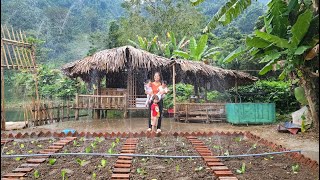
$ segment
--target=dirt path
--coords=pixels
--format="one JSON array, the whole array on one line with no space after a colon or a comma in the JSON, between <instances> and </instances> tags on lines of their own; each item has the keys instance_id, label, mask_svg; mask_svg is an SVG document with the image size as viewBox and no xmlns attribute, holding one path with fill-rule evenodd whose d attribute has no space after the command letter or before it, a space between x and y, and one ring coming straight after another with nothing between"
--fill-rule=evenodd
<instances>
[{"instance_id":1,"label":"dirt path","mask_svg":"<svg viewBox=\"0 0 320 180\"><path fill-rule=\"evenodd\" d=\"M198 131L202 132L217 131L249 131L254 134L292 150L302 150L302 154L310 158L319 162L319 135L313 132L301 133L294 135L287 133L280 133L276 131L276 125L264 125L236 126L226 123L213 123L209 124L201 123L184 123L176 122L172 119L164 119L162 122L162 132L166 133L171 132L189 132ZM147 127L147 118L131 118L129 119L118 119L98 120L86 119L75 121L74 120L47 125L17 130L6 131L6 133L16 133L20 132L22 133L36 131L34 132L45 131L53 131L60 132L64 129L69 128L74 129L79 132L137 132L146 131Z\"/></svg>"}]
</instances>

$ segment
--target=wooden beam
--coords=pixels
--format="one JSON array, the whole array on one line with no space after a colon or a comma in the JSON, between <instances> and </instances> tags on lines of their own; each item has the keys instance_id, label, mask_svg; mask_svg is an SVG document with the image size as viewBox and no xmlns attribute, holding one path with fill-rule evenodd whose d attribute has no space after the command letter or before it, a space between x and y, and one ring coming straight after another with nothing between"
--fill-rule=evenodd
<instances>
[{"instance_id":1,"label":"wooden beam","mask_svg":"<svg viewBox=\"0 0 320 180\"><path fill-rule=\"evenodd\" d=\"M1 130L5 130L6 129L5 124L6 120L5 115L5 103L4 88L4 70L1 66Z\"/></svg>"}]
</instances>

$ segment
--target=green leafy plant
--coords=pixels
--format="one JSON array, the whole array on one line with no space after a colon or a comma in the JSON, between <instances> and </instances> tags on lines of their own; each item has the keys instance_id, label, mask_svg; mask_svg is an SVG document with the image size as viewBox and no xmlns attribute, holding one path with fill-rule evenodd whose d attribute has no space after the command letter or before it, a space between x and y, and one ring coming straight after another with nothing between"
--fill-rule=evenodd
<instances>
[{"instance_id":1,"label":"green leafy plant","mask_svg":"<svg viewBox=\"0 0 320 180\"><path fill-rule=\"evenodd\" d=\"M93 149L95 149L97 145L97 142L95 140L94 142L90 144Z\"/></svg>"},{"instance_id":2,"label":"green leafy plant","mask_svg":"<svg viewBox=\"0 0 320 180\"><path fill-rule=\"evenodd\" d=\"M37 179L40 177L39 171L37 170L35 170L34 174L34 178Z\"/></svg>"},{"instance_id":3,"label":"green leafy plant","mask_svg":"<svg viewBox=\"0 0 320 180\"><path fill-rule=\"evenodd\" d=\"M107 160L103 159L102 158L101 163L101 164L97 166L101 168L102 168L106 167L107 163Z\"/></svg>"},{"instance_id":4,"label":"green leafy plant","mask_svg":"<svg viewBox=\"0 0 320 180\"><path fill-rule=\"evenodd\" d=\"M49 162L50 165L54 165L56 161L56 159L51 158L50 157Z\"/></svg>"},{"instance_id":5,"label":"green leafy plant","mask_svg":"<svg viewBox=\"0 0 320 180\"><path fill-rule=\"evenodd\" d=\"M298 173L299 169L300 169L299 164L295 164L297 165L292 165L292 169L293 173L296 173L294 174Z\"/></svg>"},{"instance_id":6,"label":"green leafy plant","mask_svg":"<svg viewBox=\"0 0 320 180\"><path fill-rule=\"evenodd\" d=\"M251 148L256 149L257 145L257 143L256 143L251 146L253 147Z\"/></svg>"},{"instance_id":7,"label":"green leafy plant","mask_svg":"<svg viewBox=\"0 0 320 180\"><path fill-rule=\"evenodd\" d=\"M89 146L85 148L85 152L87 153L91 153L92 151L91 147Z\"/></svg>"},{"instance_id":8,"label":"green leafy plant","mask_svg":"<svg viewBox=\"0 0 320 180\"><path fill-rule=\"evenodd\" d=\"M240 174L244 174L246 169L246 167L245 163L242 163L242 164L241 168L236 170L236 172Z\"/></svg>"},{"instance_id":9,"label":"green leafy plant","mask_svg":"<svg viewBox=\"0 0 320 180\"><path fill-rule=\"evenodd\" d=\"M42 148L42 145L40 144L38 144L37 147Z\"/></svg>"},{"instance_id":10,"label":"green leafy plant","mask_svg":"<svg viewBox=\"0 0 320 180\"><path fill-rule=\"evenodd\" d=\"M146 169L141 168L137 168L137 173L142 176L146 174L148 173L144 170Z\"/></svg>"},{"instance_id":11,"label":"green leafy plant","mask_svg":"<svg viewBox=\"0 0 320 180\"><path fill-rule=\"evenodd\" d=\"M84 166L86 162L86 160L82 160L78 158L77 157L76 161L80 166Z\"/></svg>"},{"instance_id":12,"label":"green leafy plant","mask_svg":"<svg viewBox=\"0 0 320 180\"><path fill-rule=\"evenodd\" d=\"M225 156L229 156L230 155L228 150L227 149L224 153Z\"/></svg>"},{"instance_id":13,"label":"green leafy plant","mask_svg":"<svg viewBox=\"0 0 320 180\"><path fill-rule=\"evenodd\" d=\"M120 138L116 138L115 140L116 144L119 144L120 140Z\"/></svg>"},{"instance_id":14,"label":"green leafy plant","mask_svg":"<svg viewBox=\"0 0 320 180\"><path fill-rule=\"evenodd\" d=\"M211 146L215 149L220 149L221 147L222 146L215 145Z\"/></svg>"},{"instance_id":15,"label":"green leafy plant","mask_svg":"<svg viewBox=\"0 0 320 180\"><path fill-rule=\"evenodd\" d=\"M15 153L15 151L13 150L9 150L9 151L5 153L8 155L10 155Z\"/></svg>"},{"instance_id":16,"label":"green leafy plant","mask_svg":"<svg viewBox=\"0 0 320 180\"><path fill-rule=\"evenodd\" d=\"M26 146L24 144L20 144L20 148L24 148Z\"/></svg>"},{"instance_id":17,"label":"green leafy plant","mask_svg":"<svg viewBox=\"0 0 320 180\"><path fill-rule=\"evenodd\" d=\"M94 171L92 174L92 179L95 180L97 175L96 174Z\"/></svg>"},{"instance_id":18,"label":"green leafy plant","mask_svg":"<svg viewBox=\"0 0 320 180\"><path fill-rule=\"evenodd\" d=\"M179 172L180 170L180 166L178 165L176 165L176 172Z\"/></svg>"},{"instance_id":19,"label":"green leafy plant","mask_svg":"<svg viewBox=\"0 0 320 180\"><path fill-rule=\"evenodd\" d=\"M16 161L20 161L21 159L21 157L16 157L15 159Z\"/></svg>"},{"instance_id":20,"label":"green leafy plant","mask_svg":"<svg viewBox=\"0 0 320 180\"><path fill-rule=\"evenodd\" d=\"M204 167L200 166L195 168L195 172L201 171L204 170Z\"/></svg>"},{"instance_id":21,"label":"green leafy plant","mask_svg":"<svg viewBox=\"0 0 320 180\"><path fill-rule=\"evenodd\" d=\"M64 168L63 170L62 168L61 173L62 180L68 180L67 175L66 177L67 172Z\"/></svg>"},{"instance_id":22,"label":"green leafy plant","mask_svg":"<svg viewBox=\"0 0 320 180\"><path fill-rule=\"evenodd\" d=\"M233 139L237 142L241 142L242 140L242 138L241 137L237 137Z\"/></svg>"}]
</instances>

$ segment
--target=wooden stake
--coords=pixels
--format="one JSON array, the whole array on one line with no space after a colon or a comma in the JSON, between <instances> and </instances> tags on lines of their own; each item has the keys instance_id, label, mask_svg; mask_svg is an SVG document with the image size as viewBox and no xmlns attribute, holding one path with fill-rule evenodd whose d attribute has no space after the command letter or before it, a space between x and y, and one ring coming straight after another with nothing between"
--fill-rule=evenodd
<instances>
[{"instance_id":1,"label":"wooden stake","mask_svg":"<svg viewBox=\"0 0 320 180\"><path fill-rule=\"evenodd\" d=\"M1 66L1 87L2 85L1 90L1 130L5 130L6 129L5 124L6 121L5 116L5 103L4 88L4 70Z\"/></svg>"}]
</instances>

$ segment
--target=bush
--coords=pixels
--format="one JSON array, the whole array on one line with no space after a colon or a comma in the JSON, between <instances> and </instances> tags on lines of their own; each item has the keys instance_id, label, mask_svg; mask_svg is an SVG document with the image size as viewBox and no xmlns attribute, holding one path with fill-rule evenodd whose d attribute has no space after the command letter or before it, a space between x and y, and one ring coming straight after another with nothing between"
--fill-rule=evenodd
<instances>
[{"instance_id":1,"label":"bush","mask_svg":"<svg viewBox=\"0 0 320 180\"><path fill-rule=\"evenodd\" d=\"M184 102L188 102L190 97L193 93L193 91L194 87L192 85L188 84L187 84L180 83L176 84L176 102L179 103ZM173 107L173 89L172 85L169 85L168 87L169 91L166 95L164 99L164 108L168 109Z\"/></svg>"},{"instance_id":2,"label":"bush","mask_svg":"<svg viewBox=\"0 0 320 180\"><path fill-rule=\"evenodd\" d=\"M251 85L243 86L238 87L238 92L237 94L234 87L226 92L232 101L235 99L231 97L238 96L241 102L264 103L275 103L276 107L276 112L280 114L286 114L294 111L299 108L299 104L296 99L294 95L290 90L290 83L281 81L272 81L262 80L258 81Z\"/></svg>"}]
</instances>

